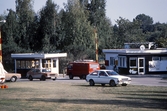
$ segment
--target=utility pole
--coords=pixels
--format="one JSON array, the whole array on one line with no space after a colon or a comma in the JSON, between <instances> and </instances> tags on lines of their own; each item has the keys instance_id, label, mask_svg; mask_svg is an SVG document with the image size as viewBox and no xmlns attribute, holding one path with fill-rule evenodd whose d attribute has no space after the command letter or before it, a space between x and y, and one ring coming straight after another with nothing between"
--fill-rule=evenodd
<instances>
[{"instance_id":1,"label":"utility pole","mask_svg":"<svg viewBox=\"0 0 167 111\"><path fill-rule=\"evenodd\" d=\"M97 30L95 26L94 30L95 42L95 47L96 59L97 64L98 62L98 43L97 34Z\"/></svg>"}]
</instances>

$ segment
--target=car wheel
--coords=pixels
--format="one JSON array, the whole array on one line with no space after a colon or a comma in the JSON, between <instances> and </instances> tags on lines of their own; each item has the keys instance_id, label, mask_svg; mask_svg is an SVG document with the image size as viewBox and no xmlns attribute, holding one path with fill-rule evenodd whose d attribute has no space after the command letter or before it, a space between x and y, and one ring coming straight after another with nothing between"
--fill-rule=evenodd
<instances>
[{"instance_id":1,"label":"car wheel","mask_svg":"<svg viewBox=\"0 0 167 111\"><path fill-rule=\"evenodd\" d=\"M40 80L43 81L47 80L46 79L46 78L43 74Z\"/></svg>"},{"instance_id":2,"label":"car wheel","mask_svg":"<svg viewBox=\"0 0 167 111\"><path fill-rule=\"evenodd\" d=\"M111 80L109 84L111 87L117 86L116 85L114 80L113 80Z\"/></svg>"},{"instance_id":3,"label":"car wheel","mask_svg":"<svg viewBox=\"0 0 167 111\"><path fill-rule=\"evenodd\" d=\"M16 76L12 76L10 80L12 82L16 82L17 78Z\"/></svg>"},{"instance_id":4,"label":"car wheel","mask_svg":"<svg viewBox=\"0 0 167 111\"><path fill-rule=\"evenodd\" d=\"M33 77L31 76L29 76L29 80L32 81L33 81Z\"/></svg>"},{"instance_id":5,"label":"car wheel","mask_svg":"<svg viewBox=\"0 0 167 111\"><path fill-rule=\"evenodd\" d=\"M100 84L103 86L105 86L105 84Z\"/></svg>"},{"instance_id":6,"label":"car wheel","mask_svg":"<svg viewBox=\"0 0 167 111\"><path fill-rule=\"evenodd\" d=\"M69 76L70 79L73 79L73 75L71 73Z\"/></svg>"},{"instance_id":7,"label":"car wheel","mask_svg":"<svg viewBox=\"0 0 167 111\"><path fill-rule=\"evenodd\" d=\"M122 84L122 86L127 86L127 84Z\"/></svg>"},{"instance_id":8,"label":"car wheel","mask_svg":"<svg viewBox=\"0 0 167 111\"><path fill-rule=\"evenodd\" d=\"M83 77L81 76L78 78L83 79Z\"/></svg>"},{"instance_id":9,"label":"car wheel","mask_svg":"<svg viewBox=\"0 0 167 111\"><path fill-rule=\"evenodd\" d=\"M86 79L86 75L83 75L82 78L85 79Z\"/></svg>"},{"instance_id":10,"label":"car wheel","mask_svg":"<svg viewBox=\"0 0 167 111\"><path fill-rule=\"evenodd\" d=\"M56 76L54 80L53 78L54 82L57 78Z\"/></svg>"},{"instance_id":11,"label":"car wheel","mask_svg":"<svg viewBox=\"0 0 167 111\"><path fill-rule=\"evenodd\" d=\"M95 86L93 85L95 84L93 80L91 79L89 82L90 87L91 86Z\"/></svg>"}]
</instances>

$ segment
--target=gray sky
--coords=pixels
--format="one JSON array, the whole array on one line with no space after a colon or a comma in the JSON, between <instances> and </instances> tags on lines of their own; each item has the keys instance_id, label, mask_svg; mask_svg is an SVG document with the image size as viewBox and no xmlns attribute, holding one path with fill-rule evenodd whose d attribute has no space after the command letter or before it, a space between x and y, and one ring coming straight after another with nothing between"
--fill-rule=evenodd
<instances>
[{"instance_id":1,"label":"gray sky","mask_svg":"<svg viewBox=\"0 0 167 111\"><path fill-rule=\"evenodd\" d=\"M112 22L112 24L115 24L115 21L121 17L127 19L129 19L131 22L137 15L141 14L145 14L153 18L154 22L167 23L167 0L105 0L107 1L106 6L106 16L110 18ZM0 0L0 14L3 14L6 9L11 9L15 10L15 0ZM44 6L47 0L34 0L34 6L33 4L34 9L36 12ZM60 8L63 8L63 3L67 3L67 0L53 0L54 2L60 6Z\"/></svg>"}]
</instances>

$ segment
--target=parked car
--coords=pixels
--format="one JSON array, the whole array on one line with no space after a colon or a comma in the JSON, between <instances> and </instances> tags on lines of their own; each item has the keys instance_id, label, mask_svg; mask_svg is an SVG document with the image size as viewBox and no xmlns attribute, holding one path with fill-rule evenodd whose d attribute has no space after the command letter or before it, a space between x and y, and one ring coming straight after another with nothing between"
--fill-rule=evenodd
<instances>
[{"instance_id":1,"label":"parked car","mask_svg":"<svg viewBox=\"0 0 167 111\"><path fill-rule=\"evenodd\" d=\"M19 80L21 78L21 74L19 73L10 73L6 71L5 72L5 81L16 82L18 78Z\"/></svg>"},{"instance_id":2,"label":"parked car","mask_svg":"<svg viewBox=\"0 0 167 111\"><path fill-rule=\"evenodd\" d=\"M31 81L33 81L33 79L40 79L42 81L46 81L44 80L49 79L56 80L58 76L58 74L57 73L53 73L49 70L45 69L30 69L32 70L28 71L26 77Z\"/></svg>"},{"instance_id":3,"label":"parked car","mask_svg":"<svg viewBox=\"0 0 167 111\"><path fill-rule=\"evenodd\" d=\"M120 85L125 86L126 86L131 83L131 78L126 76L119 75L118 73L113 70L97 70L93 72L86 76L86 81L90 83L89 84L90 86L94 86L96 84L102 84L100 85L105 86L105 84L108 84L113 87L114 86Z\"/></svg>"}]
</instances>

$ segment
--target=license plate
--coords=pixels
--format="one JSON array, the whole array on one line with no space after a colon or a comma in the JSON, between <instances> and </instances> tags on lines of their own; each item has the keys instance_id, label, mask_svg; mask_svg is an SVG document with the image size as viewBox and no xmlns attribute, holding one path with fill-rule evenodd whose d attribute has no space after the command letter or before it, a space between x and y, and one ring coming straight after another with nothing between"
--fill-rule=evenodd
<instances>
[{"instance_id":1,"label":"license plate","mask_svg":"<svg viewBox=\"0 0 167 111\"><path fill-rule=\"evenodd\" d=\"M127 81L123 81L124 84L127 84L129 82Z\"/></svg>"},{"instance_id":2,"label":"license plate","mask_svg":"<svg viewBox=\"0 0 167 111\"><path fill-rule=\"evenodd\" d=\"M51 77L51 79L54 79L56 77Z\"/></svg>"}]
</instances>

